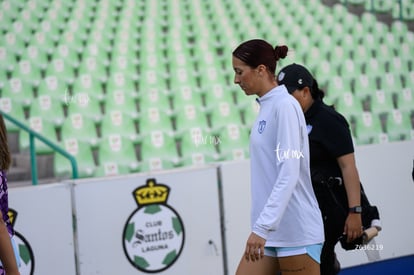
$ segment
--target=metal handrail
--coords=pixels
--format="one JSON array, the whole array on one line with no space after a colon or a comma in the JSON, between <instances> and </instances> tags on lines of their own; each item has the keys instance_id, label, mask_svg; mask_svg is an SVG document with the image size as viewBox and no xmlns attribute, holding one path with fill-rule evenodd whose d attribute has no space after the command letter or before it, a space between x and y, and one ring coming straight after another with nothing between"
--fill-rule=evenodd
<instances>
[{"instance_id":1,"label":"metal handrail","mask_svg":"<svg viewBox=\"0 0 414 275\"><path fill-rule=\"evenodd\" d=\"M29 134L30 147L31 169L32 181L32 185L37 185L38 183L37 168L37 164L35 148L35 137L50 147L54 150L62 155L70 161L72 168L72 178L77 180L78 176L78 171L77 162L75 158L66 151L54 143L19 121L14 118L8 114L1 110L0 109L0 114L5 118Z\"/></svg>"}]
</instances>

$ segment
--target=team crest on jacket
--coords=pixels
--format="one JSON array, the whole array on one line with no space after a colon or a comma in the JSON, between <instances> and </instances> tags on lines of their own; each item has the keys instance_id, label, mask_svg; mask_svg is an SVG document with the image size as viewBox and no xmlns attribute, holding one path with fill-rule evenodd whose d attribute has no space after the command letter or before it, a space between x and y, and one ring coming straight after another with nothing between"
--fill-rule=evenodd
<instances>
[{"instance_id":1,"label":"team crest on jacket","mask_svg":"<svg viewBox=\"0 0 414 275\"><path fill-rule=\"evenodd\" d=\"M265 120L261 120L259 123L258 127L258 131L260 134L263 133L264 130L266 125L266 121Z\"/></svg>"}]
</instances>

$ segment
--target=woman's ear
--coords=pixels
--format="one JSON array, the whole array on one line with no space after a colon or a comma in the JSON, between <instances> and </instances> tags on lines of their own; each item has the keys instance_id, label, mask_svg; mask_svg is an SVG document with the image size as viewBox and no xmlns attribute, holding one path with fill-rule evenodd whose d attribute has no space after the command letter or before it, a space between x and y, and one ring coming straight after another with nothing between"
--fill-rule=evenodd
<instances>
[{"instance_id":1,"label":"woman's ear","mask_svg":"<svg viewBox=\"0 0 414 275\"><path fill-rule=\"evenodd\" d=\"M259 75L263 75L266 70L267 70L265 65L261 64L262 65L257 66L257 68L256 68L259 74Z\"/></svg>"},{"instance_id":2,"label":"woman's ear","mask_svg":"<svg viewBox=\"0 0 414 275\"><path fill-rule=\"evenodd\" d=\"M302 93L304 98L310 96L308 97L312 97L310 88L306 86L306 87L303 88L303 93Z\"/></svg>"}]
</instances>

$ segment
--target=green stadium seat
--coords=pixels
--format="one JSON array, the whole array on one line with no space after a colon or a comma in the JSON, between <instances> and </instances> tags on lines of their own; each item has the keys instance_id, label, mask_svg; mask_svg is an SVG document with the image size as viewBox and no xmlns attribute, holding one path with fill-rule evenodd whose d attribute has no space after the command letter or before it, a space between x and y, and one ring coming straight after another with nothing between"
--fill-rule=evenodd
<instances>
[{"instance_id":1,"label":"green stadium seat","mask_svg":"<svg viewBox=\"0 0 414 275\"><path fill-rule=\"evenodd\" d=\"M413 86L408 86L410 87L405 88L400 91L396 93L397 97L397 108L402 111L414 111L414 97Z\"/></svg>"},{"instance_id":2,"label":"green stadium seat","mask_svg":"<svg viewBox=\"0 0 414 275\"><path fill-rule=\"evenodd\" d=\"M336 110L346 117L348 121L351 120L352 115L353 116L357 116L362 113L363 109L363 103L361 98L359 97L354 96L351 92L342 92L334 104Z\"/></svg>"},{"instance_id":3,"label":"green stadium seat","mask_svg":"<svg viewBox=\"0 0 414 275\"><path fill-rule=\"evenodd\" d=\"M109 65L105 63L99 59L95 57L90 56L86 56L79 65L78 70L79 75L91 75L101 83L106 82L108 75L107 77L106 66Z\"/></svg>"},{"instance_id":4,"label":"green stadium seat","mask_svg":"<svg viewBox=\"0 0 414 275\"><path fill-rule=\"evenodd\" d=\"M219 137L218 144L220 155L221 160L243 160L249 158L249 131L246 129L241 127L237 124L228 124L224 130L220 133Z\"/></svg>"},{"instance_id":5,"label":"green stadium seat","mask_svg":"<svg viewBox=\"0 0 414 275\"><path fill-rule=\"evenodd\" d=\"M59 85L64 85L65 87L66 88L62 90L66 90L67 86L67 84L71 84L74 82L75 78L75 68L73 64L73 62L65 60L66 59L60 58L56 58L51 60L48 64L46 68L45 73L46 78L49 77L54 77L58 79L58 82L63 82L63 83ZM42 88L39 87L40 92Z\"/></svg>"},{"instance_id":6,"label":"green stadium seat","mask_svg":"<svg viewBox=\"0 0 414 275\"><path fill-rule=\"evenodd\" d=\"M186 105L182 105L181 108L176 111L173 116L175 135L181 136L183 132L186 132L189 128L198 127L205 130L210 128L209 127L206 113L202 110L200 106L189 103Z\"/></svg>"},{"instance_id":7,"label":"green stadium seat","mask_svg":"<svg viewBox=\"0 0 414 275\"><path fill-rule=\"evenodd\" d=\"M100 101L96 98L92 96L94 96L91 89L90 91L75 92L69 96L66 103L67 107L67 112L70 116L70 114L81 114L85 117L87 117L98 123L102 120L103 114Z\"/></svg>"},{"instance_id":8,"label":"green stadium seat","mask_svg":"<svg viewBox=\"0 0 414 275\"><path fill-rule=\"evenodd\" d=\"M393 109L389 114L387 118L386 130L388 137L390 141L394 141L409 140L414 139L414 128L412 122L412 112L407 110L403 111L397 109Z\"/></svg>"},{"instance_id":9,"label":"green stadium seat","mask_svg":"<svg viewBox=\"0 0 414 275\"><path fill-rule=\"evenodd\" d=\"M203 93L204 97L205 104L207 108L214 106L219 102L222 101L232 103L234 102L233 94L228 90L226 86L221 83L213 83L207 88L210 90Z\"/></svg>"},{"instance_id":10,"label":"green stadium seat","mask_svg":"<svg viewBox=\"0 0 414 275\"><path fill-rule=\"evenodd\" d=\"M8 48L2 45L0 45L0 70L4 73L5 77L7 72L12 72L14 68L16 65L16 60L13 52ZM5 80L6 79L2 77L2 78L0 81L4 82Z\"/></svg>"},{"instance_id":11,"label":"green stadium seat","mask_svg":"<svg viewBox=\"0 0 414 275\"><path fill-rule=\"evenodd\" d=\"M54 101L54 104L67 105L71 103L74 99L71 95L68 88L68 83L64 80L54 75L50 75L52 76L47 76L40 81L37 91L37 97L44 96L48 96Z\"/></svg>"},{"instance_id":12,"label":"green stadium seat","mask_svg":"<svg viewBox=\"0 0 414 275\"><path fill-rule=\"evenodd\" d=\"M46 94L44 95L39 95L34 101L32 105L30 105L29 114L30 117L40 117L53 123L56 128L60 127L65 119L64 109L60 101L56 101L52 96Z\"/></svg>"},{"instance_id":13,"label":"green stadium seat","mask_svg":"<svg viewBox=\"0 0 414 275\"><path fill-rule=\"evenodd\" d=\"M348 77L356 77L362 74L362 70L359 64L352 59L351 58L347 58L347 59L342 60L342 63L339 65L339 69L340 75Z\"/></svg>"},{"instance_id":14,"label":"green stadium seat","mask_svg":"<svg viewBox=\"0 0 414 275\"><path fill-rule=\"evenodd\" d=\"M359 116L355 119L355 130L356 142L358 145L373 144L384 143L388 142L388 138L387 134L383 130L382 123L380 117L373 114L369 112L361 112Z\"/></svg>"},{"instance_id":15,"label":"green stadium seat","mask_svg":"<svg viewBox=\"0 0 414 275\"><path fill-rule=\"evenodd\" d=\"M140 110L139 123L138 121L139 127L139 133L144 134L149 132L153 130L157 130L164 131L173 136L173 127L172 123L171 114L159 107L148 107L148 108Z\"/></svg>"},{"instance_id":16,"label":"green stadium seat","mask_svg":"<svg viewBox=\"0 0 414 275\"><path fill-rule=\"evenodd\" d=\"M167 90L165 89L159 88L155 86L150 86L152 87L149 87L145 90L143 90L138 99L138 102L140 110L144 110L152 107L156 107L161 109L165 112L168 113L172 113L172 110L170 102L170 97Z\"/></svg>"},{"instance_id":17,"label":"green stadium seat","mask_svg":"<svg viewBox=\"0 0 414 275\"><path fill-rule=\"evenodd\" d=\"M149 131L144 135L143 135L139 149L140 154L140 171L157 171L165 169L171 169L179 165L179 157L176 142L173 136L167 133L160 130L152 130L154 131Z\"/></svg>"},{"instance_id":18,"label":"green stadium seat","mask_svg":"<svg viewBox=\"0 0 414 275\"><path fill-rule=\"evenodd\" d=\"M25 42L23 38L18 36L9 29L3 36L4 36L2 43L2 47L3 46L13 51L13 53L17 55L17 56L21 56L25 47Z\"/></svg>"},{"instance_id":19,"label":"green stadium seat","mask_svg":"<svg viewBox=\"0 0 414 275\"><path fill-rule=\"evenodd\" d=\"M55 127L53 123L39 116L31 116L27 121L26 125L30 128L36 132L49 140L54 143L57 143L57 133ZM30 141L29 134L24 131L20 131L19 138L19 149L24 152L28 152L30 145ZM35 150L37 154L48 154L53 153L53 149L41 141L35 138Z\"/></svg>"},{"instance_id":20,"label":"green stadium seat","mask_svg":"<svg viewBox=\"0 0 414 275\"><path fill-rule=\"evenodd\" d=\"M180 139L179 145L180 151L180 166L191 166L204 165L219 160L219 156L217 152L217 144L219 141L218 137L211 135L205 128L194 126L196 127L190 127L186 129Z\"/></svg>"},{"instance_id":21,"label":"green stadium seat","mask_svg":"<svg viewBox=\"0 0 414 275\"><path fill-rule=\"evenodd\" d=\"M242 117L243 126L246 128L250 130L250 129L258 115L260 108L260 106L258 102L249 97L248 98L244 103L245 104L239 104Z\"/></svg>"},{"instance_id":22,"label":"green stadium seat","mask_svg":"<svg viewBox=\"0 0 414 275\"><path fill-rule=\"evenodd\" d=\"M103 170L105 172L105 176L118 174L133 173L139 171L140 167L137 157L134 143L130 139L121 137L123 136L115 133L106 136L102 138L98 144L98 164L100 168L98 172Z\"/></svg>"},{"instance_id":23,"label":"green stadium seat","mask_svg":"<svg viewBox=\"0 0 414 275\"><path fill-rule=\"evenodd\" d=\"M402 58L399 56L395 57L392 58L392 59L388 61L388 72L392 73L393 72L400 72L403 74L404 74L410 71L410 69L412 61L404 58Z\"/></svg>"},{"instance_id":24,"label":"green stadium seat","mask_svg":"<svg viewBox=\"0 0 414 275\"><path fill-rule=\"evenodd\" d=\"M122 54L117 56L115 55L112 60L109 64L108 66L111 73L119 72L128 73L132 73L136 71L136 68L139 63L138 59L128 55L126 55L130 53L129 51L125 51L125 53L123 52L119 53Z\"/></svg>"},{"instance_id":25,"label":"green stadium seat","mask_svg":"<svg viewBox=\"0 0 414 275\"><path fill-rule=\"evenodd\" d=\"M198 88L190 85L183 85L181 86L176 88L172 88L171 92L172 98L171 97L171 102L174 112L180 111L184 108L183 107L189 104L191 105L195 105L200 108L203 108L204 104L203 101L203 97Z\"/></svg>"},{"instance_id":26,"label":"green stadium seat","mask_svg":"<svg viewBox=\"0 0 414 275\"><path fill-rule=\"evenodd\" d=\"M23 106L18 102L17 102L12 98L4 96L0 97L0 109L4 112L16 119L20 122L22 122L22 123L26 121L26 117ZM19 132L20 128L13 123L12 124L9 120L5 120L5 124L8 132Z\"/></svg>"},{"instance_id":27,"label":"green stadium seat","mask_svg":"<svg viewBox=\"0 0 414 275\"><path fill-rule=\"evenodd\" d=\"M67 138L60 143L62 149L66 151L74 157L77 163L78 171L78 176L81 178L91 177L95 176L96 166L94 158L92 149L88 143L79 140L75 138ZM57 152L54 152L54 173L55 177L60 178L68 178L72 176L72 169L70 161L65 157Z\"/></svg>"},{"instance_id":28,"label":"green stadium seat","mask_svg":"<svg viewBox=\"0 0 414 275\"><path fill-rule=\"evenodd\" d=\"M129 98L128 97L126 93L122 90L115 90L106 94L104 98L103 104L104 106L105 112L108 112L112 110L118 110L122 112L133 120L136 121L138 120L139 113L137 109L137 104L136 100Z\"/></svg>"},{"instance_id":29,"label":"green stadium seat","mask_svg":"<svg viewBox=\"0 0 414 275\"><path fill-rule=\"evenodd\" d=\"M377 75L375 74L371 74L368 69L368 72L360 75L354 79L354 93L357 95L362 96L362 97L375 91L379 89L381 87L378 87L377 82Z\"/></svg>"},{"instance_id":30,"label":"green stadium seat","mask_svg":"<svg viewBox=\"0 0 414 275\"><path fill-rule=\"evenodd\" d=\"M88 143L92 148L96 147L99 139L97 131L96 124L91 118L86 117L80 113L73 113L69 114L67 118L63 123L60 130L60 140L66 140L64 139L74 138L82 142Z\"/></svg>"},{"instance_id":31,"label":"green stadium seat","mask_svg":"<svg viewBox=\"0 0 414 275\"><path fill-rule=\"evenodd\" d=\"M362 64L364 68L364 73L365 75L369 75L373 77L382 77L386 72L386 66L387 60L380 58L373 57L368 60L365 58Z\"/></svg>"},{"instance_id":32,"label":"green stadium seat","mask_svg":"<svg viewBox=\"0 0 414 275\"><path fill-rule=\"evenodd\" d=\"M47 67L48 61L48 52L45 50L33 45L29 45L28 47L24 49L20 58L25 61L30 63L33 68L37 67L39 72L37 76L35 74L35 77L37 77L41 78L41 70L43 70Z\"/></svg>"},{"instance_id":33,"label":"green stadium seat","mask_svg":"<svg viewBox=\"0 0 414 275\"><path fill-rule=\"evenodd\" d=\"M29 104L32 104L34 96L33 87L30 82L23 78L11 77L13 78L8 79L2 89L2 93L1 96L10 98L14 101L18 103L22 104L22 106L27 107L31 105Z\"/></svg>"},{"instance_id":34,"label":"green stadium seat","mask_svg":"<svg viewBox=\"0 0 414 275\"><path fill-rule=\"evenodd\" d=\"M371 3L369 8L378 13L391 13L393 8L393 6L397 4L396 1L392 0L377 0L373 1L367 1Z\"/></svg>"},{"instance_id":35,"label":"green stadium seat","mask_svg":"<svg viewBox=\"0 0 414 275\"><path fill-rule=\"evenodd\" d=\"M213 132L217 133L221 131L223 127L224 127L230 123L241 125L242 124L241 115L238 108L232 103L227 101L217 101L215 106L207 110L208 117L210 122L209 124Z\"/></svg>"},{"instance_id":36,"label":"green stadium seat","mask_svg":"<svg viewBox=\"0 0 414 275\"><path fill-rule=\"evenodd\" d=\"M66 66L62 67L64 68L68 65L68 68L77 68L79 65L79 57L77 49L68 45L61 41L55 48L52 55L52 60L63 60ZM87 46L85 50L87 51L90 47L93 47L90 45Z\"/></svg>"},{"instance_id":37,"label":"green stadium seat","mask_svg":"<svg viewBox=\"0 0 414 275\"><path fill-rule=\"evenodd\" d=\"M139 138L137 132L136 126L134 121L128 118L128 116L124 115L122 111L118 110L110 110L104 115L100 125L100 135L104 138L109 136L113 134L119 134L121 137L130 139L133 143L137 143Z\"/></svg>"},{"instance_id":38,"label":"green stadium seat","mask_svg":"<svg viewBox=\"0 0 414 275\"><path fill-rule=\"evenodd\" d=\"M389 91L385 90L377 90L369 96L369 100L370 110L373 115L376 115L385 114L394 109L393 97L393 93Z\"/></svg>"},{"instance_id":39,"label":"green stadium seat","mask_svg":"<svg viewBox=\"0 0 414 275\"><path fill-rule=\"evenodd\" d=\"M352 78L349 78L345 76L342 77L338 75L333 75L328 81L328 88L329 90L340 91L340 93L348 93L353 91L351 84Z\"/></svg>"},{"instance_id":40,"label":"green stadium seat","mask_svg":"<svg viewBox=\"0 0 414 275\"><path fill-rule=\"evenodd\" d=\"M414 6L413 8L414 2L411 0L402 0L402 19L405 21L410 21L414 20Z\"/></svg>"},{"instance_id":41,"label":"green stadium seat","mask_svg":"<svg viewBox=\"0 0 414 275\"><path fill-rule=\"evenodd\" d=\"M399 73L397 72L390 72L392 73L387 73L382 77L380 79L380 86L382 90L392 92L398 92L402 90L403 88L401 77Z\"/></svg>"},{"instance_id":42,"label":"green stadium seat","mask_svg":"<svg viewBox=\"0 0 414 275\"><path fill-rule=\"evenodd\" d=\"M139 95L137 91L137 89L135 85L135 74L131 73L127 73L121 72L117 71L119 72L111 72L111 73L106 84L106 93L110 93L117 90L121 90L125 93L127 97L137 98Z\"/></svg>"},{"instance_id":43,"label":"green stadium seat","mask_svg":"<svg viewBox=\"0 0 414 275\"><path fill-rule=\"evenodd\" d=\"M31 62L27 60L21 60L12 72L12 77L24 80L28 84L33 87L37 87L39 84L41 77L41 69L36 64Z\"/></svg>"}]
</instances>

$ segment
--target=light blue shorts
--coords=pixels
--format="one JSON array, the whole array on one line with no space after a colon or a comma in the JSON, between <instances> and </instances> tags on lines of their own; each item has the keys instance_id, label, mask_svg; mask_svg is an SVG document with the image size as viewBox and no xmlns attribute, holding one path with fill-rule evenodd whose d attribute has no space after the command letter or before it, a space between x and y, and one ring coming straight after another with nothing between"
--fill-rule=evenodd
<instances>
[{"instance_id":1,"label":"light blue shorts","mask_svg":"<svg viewBox=\"0 0 414 275\"><path fill-rule=\"evenodd\" d=\"M264 255L272 257L285 257L298 255L307 254L318 263L320 264L320 257L322 249L323 244L321 243L319 244L309 245L305 246L287 247L265 247L264 254Z\"/></svg>"}]
</instances>

